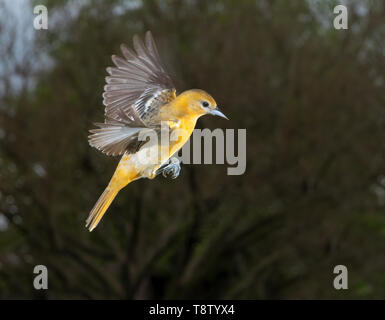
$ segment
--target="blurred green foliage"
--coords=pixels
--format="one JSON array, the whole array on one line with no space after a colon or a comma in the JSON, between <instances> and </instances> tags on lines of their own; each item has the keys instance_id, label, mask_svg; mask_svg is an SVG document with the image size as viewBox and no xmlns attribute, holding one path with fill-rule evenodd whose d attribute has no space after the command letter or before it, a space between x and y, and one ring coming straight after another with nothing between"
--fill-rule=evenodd
<instances>
[{"instance_id":1,"label":"blurred green foliage","mask_svg":"<svg viewBox=\"0 0 385 320\"><path fill-rule=\"evenodd\" d=\"M49 11L49 30L36 31L35 53L19 63L14 71L24 81L32 68L28 61L44 54L43 67L30 84L17 91L10 90L8 76L0 77L4 89L0 95L0 209L3 225L0 234L0 298L143 299L223 298L246 299L290 298L385 298L385 150L383 146L385 135L384 44L385 26L383 1L349 1L349 29L345 31L332 29L333 1L180 1L137 1L99 0L82 2L46 0ZM228 176L224 165L183 165L180 177L172 181L161 178L137 181L121 191L98 228L91 234L84 227L86 217L110 178L119 159L105 156L87 145L87 132L93 122L103 120L102 94L106 67L111 65L110 54L119 53L120 43L130 44L135 32L143 35L146 30L152 30L166 64L170 65L180 90L202 88L211 93L231 120L227 122L207 117L199 120L199 127L247 128L247 169L243 176ZM32 287L33 267L38 264L47 265L49 272L49 291L37 291ZM349 272L349 291L333 289L333 267L338 264L347 265Z\"/></svg>"}]
</instances>

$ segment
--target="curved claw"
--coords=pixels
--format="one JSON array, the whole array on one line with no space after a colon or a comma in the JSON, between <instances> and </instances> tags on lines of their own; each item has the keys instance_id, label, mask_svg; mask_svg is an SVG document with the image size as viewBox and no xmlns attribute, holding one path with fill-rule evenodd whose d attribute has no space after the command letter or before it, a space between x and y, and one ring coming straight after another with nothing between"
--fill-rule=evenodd
<instances>
[{"instance_id":1,"label":"curved claw","mask_svg":"<svg viewBox=\"0 0 385 320\"><path fill-rule=\"evenodd\" d=\"M181 169L180 162L177 158L171 158L168 164L162 168L159 169L159 173L163 173L161 174L166 178L170 177L168 178L174 179L178 177L180 173Z\"/></svg>"},{"instance_id":2,"label":"curved claw","mask_svg":"<svg viewBox=\"0 0 385 320\"><path fill-rule=\"evenodd\" d=\"M178 177L180 173L181 168L179 167L181 166L173 165L169 165L163 170L162 174L165 178L170 177L168 178L174 179Z\"/></svg>"}]
</instances>

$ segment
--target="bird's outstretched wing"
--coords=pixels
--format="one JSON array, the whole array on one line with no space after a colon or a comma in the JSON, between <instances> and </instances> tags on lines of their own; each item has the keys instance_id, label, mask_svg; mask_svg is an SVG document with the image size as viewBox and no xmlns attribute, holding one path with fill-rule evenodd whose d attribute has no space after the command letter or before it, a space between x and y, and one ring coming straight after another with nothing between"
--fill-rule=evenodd
<instances>
[{"instance_id":1,"label":"bird's outstretched wing","mask_svg":"<svg viewBox=\"0 0 385 320\"><path fill-rule=\"evenodd\" d=\"M145 130L154 126L154 122L161 106L165 105L176 97L176 91L171 79L161 62L156 46L150 31L145 35L145 43L136 34L133 39L134 51L123 45L121 47L124 58L113 55L112 59L116 67L106 68L109 74L106 78L106 83L103 94L105 109L105 123L97 123L98 129L92 129L89 138L90 145L109 155L120 155L126 152L135 152L140 144L137 138L140 131Z\"/></svg>"}]
</instances>

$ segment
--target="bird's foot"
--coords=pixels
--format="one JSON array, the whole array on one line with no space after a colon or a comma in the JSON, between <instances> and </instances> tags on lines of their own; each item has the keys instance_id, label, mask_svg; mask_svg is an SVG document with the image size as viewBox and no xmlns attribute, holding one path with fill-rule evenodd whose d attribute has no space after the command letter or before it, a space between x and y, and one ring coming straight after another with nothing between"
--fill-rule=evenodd
<instances>
[{"instance_id":1,"label":"bird's foot","mask_svg":"<svg viewBox=\"0 0 385 320\"><path fill-rule=\"evenodd\" d=\"M178 177L180 173L181 169L180 162L176 157L172 157L166 164L161 167L157 170L157 174L163 173L162 174L165 178L170 177L168 178L174 179Z\"/></svg>"}]
</instances>

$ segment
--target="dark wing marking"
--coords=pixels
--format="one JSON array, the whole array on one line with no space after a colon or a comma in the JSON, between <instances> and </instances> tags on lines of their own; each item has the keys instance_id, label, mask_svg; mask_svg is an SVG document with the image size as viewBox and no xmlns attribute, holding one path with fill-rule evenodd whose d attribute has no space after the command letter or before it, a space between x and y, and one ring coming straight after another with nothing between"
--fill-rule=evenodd
<instances>
[{"instance_id":1,"label":"dark wing marking","mask_svg":"<svg viewBox=\"0 0 385 320\"><path fill-rule=\"evenodd\" d=\"M103 94L105 109L105 123L95 124L100 128L90 130L89 143L94 147L109 155L120 155L126 152L135 153L143 142L138 140L138 133L149 127L157 128L156 117L160 108L176 97L175 89L171 79L162 64L154 41L150 31L147 31L144 44L136 34L133 39L134 51L123 45L121 47L124 58L113 55L112 59L116 67L106 68L109 74L106 78L106 83Z\"/></svg>"},{"instance_id":2,"label":"dark wing marking","mask_svg":"<svg viewBox=\"0 0 385 320\"><path fill-rule=\"evenodd\" d=\"M130 120L126 115L120 114L119 116L119 120L106 117L105 123L96 123L94 124L100 128L90 130L91 135L89 135L89 144L108 155L120 155L127 151L130 153L136 152L141 142L138 138L139 133L143 130L150 130L142 127L131 127L132 122Z\"/></svg>"},{"instance_id":3,"label":"dark wing marking","mask_svg":"<svg viewBox=\"0 0 385 320\"><path fill-rule=\"evenodd\" d=\"M105 115L115 119L119 118L119 110L121 110L130 117L132 117L135 123L147 126L148 119L152 118L154 114L158 112L160 107L175 98L175 89L171 79L162 64L151 33L147 31L144 44L138 36L134 36L133 41L135 52L122 44L121 49L125 59L115 56L111 56L116 67L107 68L107 72L111 75L106 78L107 85L104 88L104 93Z\"/></svg>"}]
</instances>

